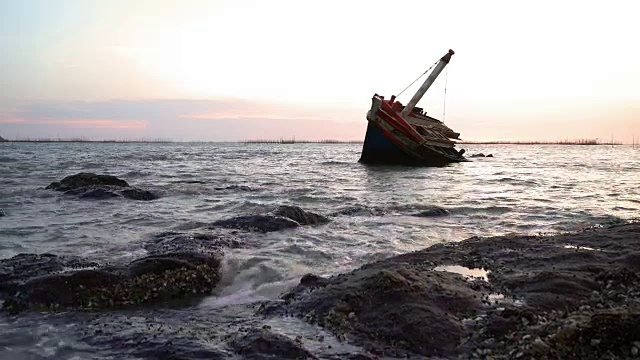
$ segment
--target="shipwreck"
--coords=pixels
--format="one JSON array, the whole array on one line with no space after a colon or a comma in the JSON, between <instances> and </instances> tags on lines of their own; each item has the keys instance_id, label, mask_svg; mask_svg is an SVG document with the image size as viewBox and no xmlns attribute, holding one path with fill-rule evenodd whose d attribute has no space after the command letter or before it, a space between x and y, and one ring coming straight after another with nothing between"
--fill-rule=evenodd
<instances>
[{"instance_id":1,"label":"shipwreck","mask_svg":"<svg viewBox=\"0 0 640 360\"><path fill-rule=\"evenodd\" d=\"M411 99L406 106L396 100L396 95L392 96L387 100L383 96L375 94L372 99L372 105L367 114L368 125L360 159L360 163L371 164L392 164L418 166L444 166L452 163L468 161L463 155L465 151L455 149L456 141L460 139L460 134L451 129L439 120L427 115L423 108L415 107L427 91L450 61L454 51L450 50L444 56L429 69L425 73L431 72L424 82Z\"/></svg>"}]
</instances>

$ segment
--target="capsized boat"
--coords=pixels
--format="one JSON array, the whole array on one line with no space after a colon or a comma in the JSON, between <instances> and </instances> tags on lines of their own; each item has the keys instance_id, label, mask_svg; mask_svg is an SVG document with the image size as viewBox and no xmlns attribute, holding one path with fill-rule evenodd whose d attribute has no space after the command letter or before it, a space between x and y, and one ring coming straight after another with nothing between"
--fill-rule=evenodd
<instances>
[{"instance_id":1,"label":"capsized boat","mask_svg":"<svg viewBox=\"0 0 640 360\"><path fill-rule=\"evenodd\" d=\"M441 121L426 115L422 108L416 107L416 105L449 62L454 51L450 50L436 64L429 76L406 106L395 100L396 96L392 96L387 101L383 96L375 94L372 99L372 105L367 115L368 125L361 155L359 162L367 164L396 164L418 166L442 166L456 162L469 161L463 156L464 150L455 149L456 140L459 140L460 134L448 127Z\"/></svg>"}]
</instances>

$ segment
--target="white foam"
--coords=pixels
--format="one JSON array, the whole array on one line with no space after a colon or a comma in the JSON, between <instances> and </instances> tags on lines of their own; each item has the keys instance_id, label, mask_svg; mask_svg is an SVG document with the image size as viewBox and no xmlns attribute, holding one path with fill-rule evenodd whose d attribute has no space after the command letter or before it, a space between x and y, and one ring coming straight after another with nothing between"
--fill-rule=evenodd
<instances>
[{"instance_id":1,"label":"white foam","mask_svg":"<svg viewBox=\"0 0 640 360\"><path fill-rule=\"evenodd\" d=\"M565 245L564 248L567 249L585 250L590 251L603 251L600 249L598 249L590 247L583 246L569 245Z\"/></svg>"}]
</instances>

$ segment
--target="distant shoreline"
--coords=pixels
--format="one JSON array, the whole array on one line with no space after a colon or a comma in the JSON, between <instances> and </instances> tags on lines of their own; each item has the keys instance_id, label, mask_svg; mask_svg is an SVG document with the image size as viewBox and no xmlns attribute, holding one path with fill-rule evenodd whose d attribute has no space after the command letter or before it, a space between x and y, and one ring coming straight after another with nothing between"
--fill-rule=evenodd
<instances>
[{"instance_id":1,"label":"distant shoreline","mask_svg":"<svg viewBox=\"0 0 640 360\"><path fill-rule=\"evenodd\" d=\"M159 139L103 140L75 139L1 139L0 143L4 142L9 143L223 143L246 144L295 144L299 143L306 144L362 144L363 140L334 140L330 139L318 140L289 140L285 139L269 140L245 140L223 141L179 141ZM456 143L459 145L584 145L607 145L611 146L616 145L627 145L620 142L600 142L597 140L582 140L544 141L463 141Z\"/></svg>"},{"instance_id":2,"label":"distant shoreline","mask_svg":"<svg viewBox=\"0 0 640 360\"><path fill-rule=\"evenodd\" d=\"M457 144L464 145L584 145L582 146L589 145L593 146L602 145L626 145L620 142L607 142L589 141L578 140L574 141L474 141L460 142Z\"/></svg>"},{"instance_id":3,"label":"distant shoreline","mask_svg":"<svg viewBox=\"0 0 640 360\"><path fill-rule=\"evenodd\" d=\"M169 140L91 140L61 139L57 140L43 139L26 139L12 140L6 139L0 142L23 143L171 143L176 142Z\"/></svg>"}]
</instances>

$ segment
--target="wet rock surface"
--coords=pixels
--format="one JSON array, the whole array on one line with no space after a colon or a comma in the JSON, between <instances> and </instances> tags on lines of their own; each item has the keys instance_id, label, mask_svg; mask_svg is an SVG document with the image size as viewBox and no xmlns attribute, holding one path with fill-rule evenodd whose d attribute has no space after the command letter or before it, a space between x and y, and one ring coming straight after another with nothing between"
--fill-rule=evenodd
<instances>
[{"instance_id":1,"label":"wet rock surface","mask_svg":"<svg viewBox=\"0 0 640 360\"><path fill-rule=\"evenodd\" d=\"M248 359L268 359L272 358L285 359L318 359L307 350L301 344L294 341L285 336L273 332L266 328L258 329L254 328L242 333L235 334L229 342L229 346L238 354Z\"/></svg>"},{"instance_id":2,"label":"wet rock surface","mask_svg":"<svg viewBox=\"0 0 640 360\"><path fill-rule=\"evenodd\" d=\"M89 309L116 308L190 297L211 293L219 279L220 256L197 253L170 253L159 256L151 256L142 258L122 266L102 266L92 269L69 271L31 278L14 287L14 292L7 297L3 305L4 309L10 312L16 312L24 310L55 310L61 308L76 308Z\"/></svg>"},{"instance_id":3,"label":"wet rock surface","mask_svg":"<svg viewBox=\"0 0 640 360\"><path fill-rule=\"evenodd\" d=\"M386 356L418 356L456 358L622 359L638 355L640 340L639 322L640 306L640 223L629 223L589 229L576 233L547 236L505 236L489 238L473 238L457 243L440 245L366 265L352 272L327 278L311 275L305 276L298 286L283 296L284 302L265 305L258 312L264 316L294 315L327 328L348 342L359 345L376 354ZM483 270L489 281L484 280Z\"/></svg>"},{"instance_id":4,"label":"wet rock surface","mask_svg":"<svg viewBox=\"0 0 640 360\"><path fill-rule=\"evenodd\" d=\"M143 244L149 255L124 264L99 264L82 258L57 256L52 254L21 254L9 259L0 261L0 294L5 300L3 308L11 313L29 309L40 310L53 310L67 308L93 309L118 308L162 302L167 300L186 299L210 294L218 283L220 276L220 262L225 248L240 247L240 239L227 233L212 234L168 232L153 236Z\"/></svg>"},{"instance_id":5,"label":"wet rock surface","mask_svg":"<svg viewBox=\"0 0 640 360\"><path fill-rule=\"evenodd\" d=\"M211 228L217 228L215 227L244 230L247 231L268 232L279 231L300 226L299 223L286 217L271 215L246 215L218 221L211 223Z\"/></svg>"},{"instance_id":6,"label":"wet rock surface","mask_svg":"<svg viewBox=\"0 0 640 360\"><path fill-rule=\"evenodd\" d=\"M8 259L0 260L0 294L5 296L14 293L19 286L29 279L62 272L68 270L77 270L90 268L98 266L98 263L76 257L64 257L46 253L44 254L20 254Z\"/></svg>"},{"instance_id":7,"label":"wet rock surface","mask_svg":"<svg viewBox=\"0 0 640 360\"><path fill-rule=\"evenodd\" d=\"M250 240L230 231L223 231L206 233L198 232L188 233L169 231L151 236L143 245L144 249L148 251L150 255L159 255L167 253L191 252L210 253L215 253L227 248L238 248L242 247Z\"/></svg>"},{"instance_id":8,"label":"wet rock surface","mask_svg":"<svg viewBox=\"0 0 640 360\"><path fill-rule=\"evenodd\" d=\"M275 210L274 213L275 215L284 217L288 218L297 222L301 225L306 225L325 224L330 222L330 219L322 215L311 212L306 211L296 206L292 206L284 205Z\"/></svg>"},{"instance_id":9,"label":"wet rock surface","mask_svg":"<svg viewBox=\"0 0 640 360\"><path fill-rule=\"evenodd\" d=\"M153 200L159 197L150 191L132 187L125 181L114 176L89 173L78 173L78 174L65 177L61 181L52 183L45 188L48 189L63 192L68 195L74 195L84 199L94 199L99 200L117 197L122 197L135 200Z\"/></svg>"},{"instance_id":10,"label":"wet rock surface","mask_svg":"<svg viewBox=\"0 0 640 360\"><path fill-rule=\"evenodd\" d=\"M485 155L484 153L477 153L479 154L475 154L469 155L470 158L485 157L494 157L493 154L489 154Z\"/></svg>"},{"instance_id":11,"label":"wet rock surface","mask_svg":"<svg viewBox=\"0 0 640 360\"><path fill-rule=\"evenodd\" d=\"M214 230L221 228L260 232L264 233L284 230L298 227L302 225L309 225L324 224L330 222L330 219L322 215L306 211L296 206L280 206L271 214L261 214L247 215L226 219L216 221L210 224L209 229Z\"/></svg>"},{"instance_id":12,"label":"wet rock surface","mask_svg":"<svg viewBox=\"0 0 640 360\"><path fill-rule=\"evenodd\" d=\"M446 216L450 214L450 212L446 209L439 207L435 206L431 206L433 207L428 208L417 213L413 214L413 216L422 217L437 217Z\"/></svg>"}]
</instances>

